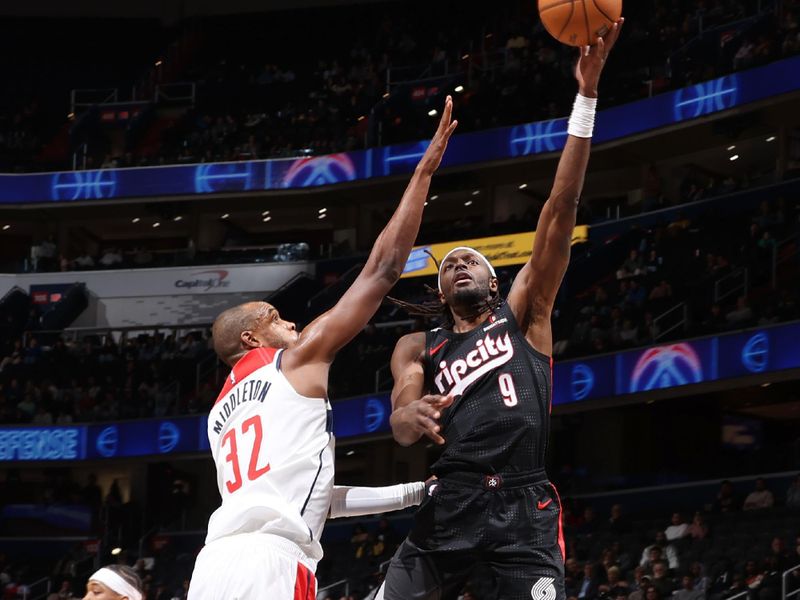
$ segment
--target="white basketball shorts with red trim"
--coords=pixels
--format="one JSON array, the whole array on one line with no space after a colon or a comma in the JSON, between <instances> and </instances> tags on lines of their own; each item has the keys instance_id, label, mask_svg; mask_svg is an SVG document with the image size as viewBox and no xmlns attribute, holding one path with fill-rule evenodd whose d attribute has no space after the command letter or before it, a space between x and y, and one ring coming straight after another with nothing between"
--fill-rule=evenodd
<instances>
[{"instance_id":1,"label":"white basketball shorts with red trim","mask_svg":"<svg viewBox=\"0 0 800 600\"><path fill-rule=\"evenodd\" d=\"M296 545L281 537L260 533L247 533L223 537L208 544L202 549L197 558L189 589L188 600L316 600L316 581L313 564Z\"/></svg>"}]
</instances>

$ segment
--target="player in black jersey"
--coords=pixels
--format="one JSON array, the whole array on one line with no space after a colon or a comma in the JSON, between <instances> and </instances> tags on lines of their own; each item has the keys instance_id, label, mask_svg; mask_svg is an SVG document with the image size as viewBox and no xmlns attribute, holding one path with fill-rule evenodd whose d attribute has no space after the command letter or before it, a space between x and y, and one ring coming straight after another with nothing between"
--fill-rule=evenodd
<instances>
[{"instance_id":1,"label":"player in black jersey","mask_svg":"<svg viewBox=\"0 0 800 600\"><path fill-rule=\"evenodd\" d=\"M521 269L506 300L499 297L497 277L489 261L473 248L453 248L440 262L438 304L445 319L444 327L402 337L396 345L391 364L394 377L391 423L395 440L407 446L426 436L444 447L440 457L430 468L437 479L416 515L413 529L393 558L377 600L435 600L455 598L478 563L487 566L493 574L497 599L507 600L564 600L564 550L558 493L546 477L545 466L551 406L552 336L550 319L555 297L569 262L572 233L588 160L599 78L606 59L619 34L622 21L594 46L582 49L575 73L580 88L551 195L540 214L531 258Z\"/></svg>"}]
</instances>

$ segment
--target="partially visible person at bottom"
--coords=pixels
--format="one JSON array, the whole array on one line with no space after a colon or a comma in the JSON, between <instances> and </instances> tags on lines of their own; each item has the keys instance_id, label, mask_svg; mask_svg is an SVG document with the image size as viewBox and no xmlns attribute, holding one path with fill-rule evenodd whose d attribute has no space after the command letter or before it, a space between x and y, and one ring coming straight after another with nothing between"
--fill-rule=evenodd
<instances>
[{"instance_id":1,"label":"partially visible person at bottom","mask_svg":"<svg viewBox=\"0 0 800 600\"><path fill-rule=\"evenodd\" d=\"M90 577L86 585L86 593L83 600L143 600L143 585L141 580L134 570L128 566L111 564L98 570Z\"/></svg>"}]
</instances>

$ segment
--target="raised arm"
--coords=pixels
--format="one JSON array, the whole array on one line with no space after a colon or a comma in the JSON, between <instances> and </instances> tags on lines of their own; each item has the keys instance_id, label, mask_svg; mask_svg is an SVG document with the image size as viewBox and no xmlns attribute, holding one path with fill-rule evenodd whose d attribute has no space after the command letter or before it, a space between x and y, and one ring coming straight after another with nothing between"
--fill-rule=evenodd
<instances>
[{"instance_id":1,"label":"raised arm","mask_svg":"<svg viewBox=\"0 0 800 600\"><path fill-rule=\"evenodd\" d=\"M452 99L448 96L440 123L435 135L416 169L394 214L375 242L366 264L355 281L334 307L319 317L305 328L296 346L286 355L284 364L289 368L294 364L331 363L335 354L361 331L377 311L385 296L397 282L403 270L418 232L432 177L440 163L450 138L457 125L457 121L451 121L452 109Z\"/></svg>"},{"instance_id":2,"label":"raised arm","mask_svg":"<svg viewBox=\"0 0 800 600\"><path fill-rule=\"evenodd\" d=\"M572 236L576 221L578 203L582 190L590 153L591 133L599 79L607 57L618 38L622 24L621 19L604 38L599 38L596 45L582 49L575 71L579 92L570 122L570 131L558 165L552 190L540 214L536 230L532 256L519 273L509 294L508 302L530 342L540 351L550 355L552 350L551 313L557 292L561 284L569 262Z\"/></svg>"}]
</instances>

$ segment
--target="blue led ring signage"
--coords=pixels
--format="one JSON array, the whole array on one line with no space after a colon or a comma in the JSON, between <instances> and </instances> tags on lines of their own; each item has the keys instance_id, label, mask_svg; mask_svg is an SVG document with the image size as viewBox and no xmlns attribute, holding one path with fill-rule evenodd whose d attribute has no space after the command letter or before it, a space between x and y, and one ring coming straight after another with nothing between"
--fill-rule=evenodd
<instances>
[{"instance_id":1,"label":"blue led ring signage","mask_svg":"<svg viewBox=\"0 0 800 600\"><path fill-rule=\"evenodd\" d=\"M119 169L31 174L0 174L0 203L27 203L84 201L288 189L300 189L411 173L427 148L427 140L375 149L314 157ZM782 94L800 90L800 57L794 57L650 98L603 110L598 113L593 142L602 143L676 124ZM457 135L452 138L442 164L444 168L471 165L559 151L566 142L566 119L563 118Z\"/></svg>"},{"instance_id":2,"label":"blue led ring signage","mask_svg":"<svg viewBox=\"0 0 800 600\"><path fill-rule=\"evenodd\" d=\"M553 378L553 404L557 405L612 397L714 381L800 368L800 321L755 330L696 339L665 345L555 363ZM100 459L208 452L207 416L190 417L57 427L0 427L0 461L54 461ZM334 434L340 439L390 431L391 402L388 393L337 401L332 404Z\"/></svg>"}]
</instances>

